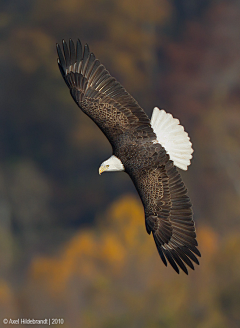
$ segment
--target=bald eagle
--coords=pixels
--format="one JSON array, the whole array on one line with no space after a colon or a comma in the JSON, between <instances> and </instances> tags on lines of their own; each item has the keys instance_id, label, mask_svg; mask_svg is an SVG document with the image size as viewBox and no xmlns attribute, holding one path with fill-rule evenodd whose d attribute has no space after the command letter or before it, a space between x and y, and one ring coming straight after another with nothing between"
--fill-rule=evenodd
<instances>
[{"instance_id":1,"label":"bald eagle","mask_svg":"<svg viewBox=\"0 0 240 328\"><path fill-rule=\"evenodd\" d=\"M69 88L72 97L81 110L97 124L109 141L112 147L112 156L100 165L99 174L106 171L124 171L129 175L133 182L144 206L146 230L148 234L152 234L159 254L166 267L168 262L178 274L180 268L188 275L187 265L194 270L193 262L200 264L196 256L201 256L197 246L195 226L192 216L192 205L187 194L187 190L176 167L186 170L192 157L193 148L188 135L184 130L179 121L166 112L155 107L152 116L151 121L139 104L106 69L89 49L87 43L83 48L79 39L75 47L74 43L70 38L69 45L63 40L61 48L57 43L58 61L59 68L64 80Z\"/></svg>"}]
</instances>

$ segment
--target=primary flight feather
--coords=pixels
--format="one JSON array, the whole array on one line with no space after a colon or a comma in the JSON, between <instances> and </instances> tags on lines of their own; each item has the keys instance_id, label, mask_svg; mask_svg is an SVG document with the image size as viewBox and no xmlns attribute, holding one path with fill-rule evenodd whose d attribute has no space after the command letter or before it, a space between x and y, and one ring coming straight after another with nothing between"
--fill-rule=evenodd
<instances>
[{"instance_id":1,"label":"primary flight feather","mask_svg":"<svg viewBox=\"0 0 240 328\"><path fill-rule=\"evenodd\" d=\"M192 217L192 206L186 188L176 168L176 166L186 171L192 157L193 148L188 135L178 121L169 114L155 107L152 116L151 121L136 101L110 74L89 49L88 45L82 46L81 41L77 41L76 48L71 38L68 45L63 39L62 48L57 44L58 64L62 75L74 100L84 113L88 115L98 126L108 139L112 146L113 154L109 159L102 163L99 169L100 174L105 171L125 171L131 178L138 192L144 206L146 230L148 234L152 233L157 249L162 260L165 265L169 262L175 271L179 274L179 267L188 275L187 265L194 270L193 262L199 264L196 256L201 256L197 246L195 227Z\"/></svg>"}]
</instances>

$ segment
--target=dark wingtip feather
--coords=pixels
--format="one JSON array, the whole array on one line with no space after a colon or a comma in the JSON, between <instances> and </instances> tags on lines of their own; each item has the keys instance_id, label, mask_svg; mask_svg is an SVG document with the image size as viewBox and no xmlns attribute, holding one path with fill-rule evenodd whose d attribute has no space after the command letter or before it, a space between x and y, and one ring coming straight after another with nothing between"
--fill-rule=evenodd
<instances>
[{"instance_id":1,"label":"dark wingtip feather","mask_svg":"<svg viewBox=\"0 0 240 328\"><path fill-rule=\"evenodd\" d=\"M78 39L76 47L76 58L78 64L82 59L83 57L82 45L80 40Z\"/></svg>"},{"instance_id":2,"label":"dark wingtip feather","mask_svg":"<svg viewBox=\"0 0 240 328\"><path fill-rule=\"evenodd\" d=\"M195 246L190 246L192 247L189 247L191 251L195 253L197 256L201 257L201 253L200 252Z\"/></svg>"},{"instance_id":3,"label":"dark wingtip feather","mask_svg":"<svg viewBox=\"0 0 240 328\"><path fill-rule=\"evenodd\" d=\"M64 72L66 71L66 62L61 49L60 45L57 43L56 42L56 47L58 55L58 60L59 66L60 64Z\"/></svg>"},{"instance_id":4,"label":"dark wingtip feather","mask_svg":"<svg viewBox=\"0 0 240 328\"><path fill-rule=\"evenodd\" d=\"M161 259L165 266L167 266L167 262L165 257L161 249L161 247L157 247L157 249Z\"/></svg>"},{"instance_id":5,"label":"dark wingtip feather","mask_svg":"<svg viewBox=\"0 0 240 328\"><path fill-rule=\"evenodd\" d=\"M89 55L90 50L89 52L89 45L86 43L84 47L84 51L86 51Z\"/></svg>"},{"instance_id":6,"label":"dark wingtip feather","mask_svg":"<svg viewBox=\"0 0 240 328\"><path fill-rule=\"evenodd\" d=\"M188 271L186 267L179 256L178 255L175 250L171 249L173 250L170 251L173 258L178 265L184 272L184 273L188 275ZM194 270L194 268L192 265L192 269Z\"/></svg>"},{"instance_id":7,"label":"dark wingtip feather","mask_svg":"<svg viewBox=\"0 0 240 328\"><path fill-rule=\"evenodd\" d=\"M180 257L182 261L184 261L193 271L194 269L194 267L192 263L188 257L186 255L181 249L180 247L176 247L175 250L176 254L177 252L178 257Z\"/></svg>"},{"instance_id":8,"label":"dark wingtip feather","mask_svg":"<svg viewBox=\"0 0 240 328\"><path fill-rule=\"evenodd\" d=\"M177 265L172 257L171 253L169 253L171 252L163 248L163 251L168 260L170 264L177 273L179 274L179 269Z\"/></svg>"},{"instance_id":9,"label":"dark wingtip feather","mask_svg":"<svg viewBox=\"0 0 240 328\"><path fill-rule=\"evenodd\" d=\"M90 53L88 44L85 44L84 48L83 57L83 61L82 66L85 67L86 67L86 62L88 61Z\"/></svg>"},{"instance_id":10,"label":"dark wingtip feather","mask_svg":"<svg viewBox=\"0 0 240 328\"><path fill-rule=\"evenodd\" d=\"M167 262L165 257L161 249L162 248L156 248L158 249L158 253L159 253L161 259L165 266L167 266Z\"/></svg>"},{"instance_id":11,"label":"dark wingtip feather","mask_svg":"<svg viewBox=\"0 0 240 328\"><path fill-rule=\"evenodd\" d=\"M74 43L70 37L69 41L70 57L70 64L73 65L74 65L74 64L76 60L76 56L75 47Z\"/></svg>"},{"instance_id":12,"label":"dark wingtip feather","mask_svg":"<svg viewBox=\"0 0 240 328\"><path fill-rule=\"evenodd\" d=\"M69 67L70 65L70 56L68 46L64 39L62 41L64 54L66 63L66 66Z\"/></svg>"},{"instance_id":13,"label":"dark wingtip feather","mask_svg":"<svg viewBox=\"0 0 240 328\"><path fill-rule=\"evenodd\" d=\"M184 246L181 247L181 248L186 255L194 262L198 265L199 265L199 262L195 255L194 255L188 247Z\"/></svg>"},{"instance_id":14,"label":"dark wingtip feather","mask_svg":"<svg viewBox=\"0 0 240 328\"><path fill-rule=\"evenodd\" d=\"M154 240L159 254L161 259L165 266L167 266L167 262L162 250L161 245L158 241L157 236L154 234L153 233Z\"/></svg>"}]
</instances>

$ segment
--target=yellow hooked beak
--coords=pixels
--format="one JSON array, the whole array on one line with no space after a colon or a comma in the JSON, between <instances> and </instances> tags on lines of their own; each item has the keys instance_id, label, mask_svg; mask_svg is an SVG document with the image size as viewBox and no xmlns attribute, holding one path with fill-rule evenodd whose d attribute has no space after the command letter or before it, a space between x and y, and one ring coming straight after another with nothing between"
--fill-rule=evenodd
<instances>
[{"instance_id":1,"label":"yellow hooked beak","mask_svg":"<svg viewBox=\"0 0 240 328\"><path fill-rule=\"evenodd\" d=\"M108 169L109 165L104 165L103 167L103 165L99 167L99 175L100 175L105 171Z\"/></svg>"}]
</instances>

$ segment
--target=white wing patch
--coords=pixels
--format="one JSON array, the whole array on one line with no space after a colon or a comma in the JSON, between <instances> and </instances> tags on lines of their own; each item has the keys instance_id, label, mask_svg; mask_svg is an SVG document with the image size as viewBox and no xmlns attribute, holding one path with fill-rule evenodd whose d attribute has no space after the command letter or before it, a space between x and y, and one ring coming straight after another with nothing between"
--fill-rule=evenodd
<instances>
[{"instance_id":1,"label":"white wing patch","mask_svg":"<svg viewBox=\"0 0 240 328\"><path fill-rule=\"evenodd\" d=\"M161 144L169 155L170 159L175 163L173 164L183 170L187 170L188 166L191 164L190 161L193 151L191 142L187 132L185 132L183 126L181 126L179 120L173 117L171 114L167 113L163 110L159 110L159 108L155 107L152 114L151 121L151 125L157 137L157 142Z\"/></svg>"}]
</instances>

